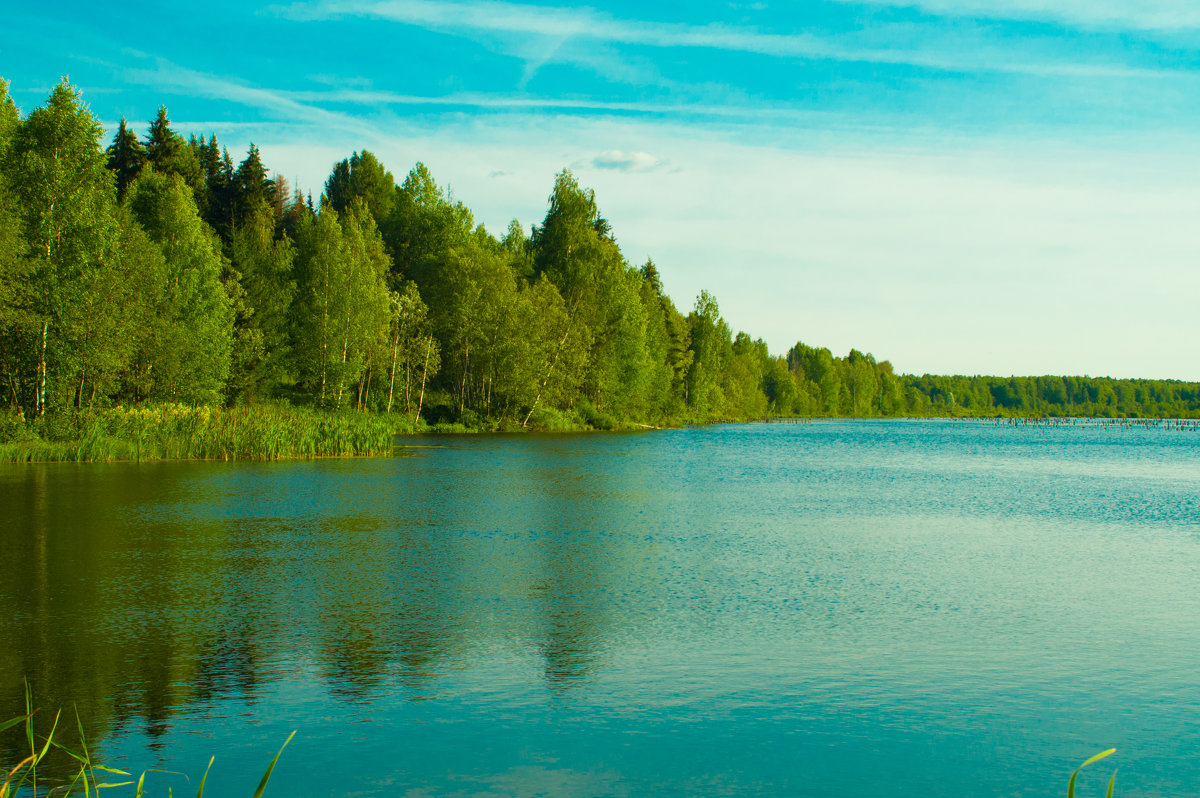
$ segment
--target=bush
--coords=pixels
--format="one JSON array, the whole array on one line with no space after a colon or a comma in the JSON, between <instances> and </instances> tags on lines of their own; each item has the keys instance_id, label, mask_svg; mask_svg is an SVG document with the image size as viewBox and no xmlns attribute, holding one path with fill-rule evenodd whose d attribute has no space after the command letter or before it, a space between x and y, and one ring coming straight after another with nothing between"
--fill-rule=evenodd
<instances>
[{"instance_id":1,"label":"bush","mask_svg":"<svg viewBox=\"0 0 1200 798\"><path fill-rule=\"evenodd\" d=\"M575 406L575 414L587 425L598 430L612 430L616 428L618 422L611 414L598 411L588 399L580 399Z\"/></svg>"},{"instance_id":2,"label":"bush","mask_svg":"<svg viewBox=\"0 0 1200 798\"><path fill-rule=\"evenodd\" d=\"M529 426L536 430L554 432L577 431L583 427L583 421L573 412L567 413L545 406L534 409L529 420Z\"/></svg>"},{"instance_id":3,"label":"bush","mask_svg":"<svg viewBox=\"0 0 1200 798\"><path fill-rule=\"evenodd\" d=\"M37 437L26 421L22 410L10 408L0 412L0 443L30 441Z\"/></svg>"}]
</instances>

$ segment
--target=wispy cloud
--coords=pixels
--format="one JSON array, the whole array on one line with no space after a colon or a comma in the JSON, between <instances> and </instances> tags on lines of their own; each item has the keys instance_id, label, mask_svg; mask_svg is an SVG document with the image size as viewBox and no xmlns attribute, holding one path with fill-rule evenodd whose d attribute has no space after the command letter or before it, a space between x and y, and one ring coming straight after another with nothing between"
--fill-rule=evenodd
<instances>
[{"instance_id":1,"label":"wispy cloud","mask_svg":"<svg viewBox=\"0 0 1200 798\"><path fill-rule=\"evenodd\" d=\"M1200 7L1192 0L841 0L856 5L867 4L914 8L936 15L961 17L1053 22L1089 29L1173 32L1200 30Z\"/></svg>"},{"instance_id":2,"label":"wispy cloud","mask_svg":"<svg viewBox=\"0 0 1200 798\"><path fill-rule=\"evenodd\" d=\"M997 46L982 49L967 40L948 47L911 47L900 35L896 46L874 44L882 37L874 30L871 45L860 45L853 32L839 36L804 32L777 33L720 24L701 25L622 19L593 9L525 5L494 0L323 0L275 7L274 12L295 21L318 21L350 16L380 19L441 31L553 41L552 49L538 48L539 65L555 58L565 40L662 48L701 48L778 57L907 65L939 70L1105 78L1120 77L1159 77L1173 73L1155 68L1142 68L1121 63L1088 62L1054 58L1030 58L1030 53ZM867 0L873 2L951 9L951 0ZM1001 0L968 0L968 5L1001 8ZM527 43L513 49L515 54L529 62ZM1047 0L1019 0L1027 6L1049 7Z\"/></svg>"},{"instance_id":3,"label":"wispy cloud","mask_svg":"<svg viewBox=\"0 0 1200 798\"><path fill-rule=\"evenodd\" d=\"M374 126L350 115L331 111L314 104L302 102L284 92L255 86L239 81L183 67L163 58L133 53L134 57L140 57L153 63L151 67L133 67L123 70L122 77L128 83L151 86L161 90L183 93L195 97L202 97L237 103L260 111L272 112L286 120L329 127L350 133L373 138L376 132Z\"/></svg>"},{"instance_id":4,"label":"wispy cloud","mask_svg":"<svg viewBox=\"0 0 1200 798\"><path fill-rule=\"evenodd\" d=\"M761 120L765 118L788 124L835 121L830 113L765 108L755 105L678 102L674 103L636 101L632 102L461 92L443 95L418 95L371 89L340 88L312 90L281 90L272 92L277 96L299 103L372 106L421 106L509 111L595 111L618 115L678 116L725 118L743 120Z\"/></svg>"}]
</instances>

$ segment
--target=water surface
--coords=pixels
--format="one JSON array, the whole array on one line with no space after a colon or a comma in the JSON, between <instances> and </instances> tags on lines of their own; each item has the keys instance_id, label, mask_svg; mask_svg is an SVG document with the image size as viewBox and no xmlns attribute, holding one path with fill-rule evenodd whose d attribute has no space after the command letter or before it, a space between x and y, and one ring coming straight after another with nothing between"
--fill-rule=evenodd
<instances>
[{"instance_id":1,"label":"water surface","mask_svg":"<svg viewBox=\"0 0 1200 798\"><path fill-rule=\"evenodd\" d=\"M211 794L249 793L288 732L299 730L275 772L269 795L607 795L1030 796L1061 795L1071 768L1103 747L1120 749L1082 785L1095 795L1115 765L1122 797L1194 794L1200 781L1200 434L1159 429L1000 427L966 422L836 421L806 424L726 426L635 434L421 437L403 457L280 463L59 464L0 468L0 703L18 715L26 675L43 706L77 707L104 760L132 769L167 768L197 777L214 754ZM181 776L149 774L154 789L188 789Z\"/></svg>"}]
</instances>

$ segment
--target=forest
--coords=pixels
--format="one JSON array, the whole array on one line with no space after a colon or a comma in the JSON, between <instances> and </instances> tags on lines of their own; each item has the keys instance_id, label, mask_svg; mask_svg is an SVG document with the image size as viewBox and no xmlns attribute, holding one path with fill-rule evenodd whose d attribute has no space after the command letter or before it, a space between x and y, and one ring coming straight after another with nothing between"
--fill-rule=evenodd
<instances>
[{"instance_id":1,"label":"forest","mask_svg":"<svg viewBox=\"0 0 1200 798\"><path fill-rule=\"evenodd\" d=\"M594 195L566 169L555 177L544 219L527 229L514 220L500 236L489 231L418 162L400 181L366 149L334 165L317 199L270 172L254 145L237 161L214 135L181 135L162 106L141 137L123 119L110 140L75 88L61 81L41 106L22 116L0 79L0 366L5 412L0 437L64 435L62 419L137 407L271 407L403 417L395 428L552 429L657 426L781 416L881 416L972 415L1200 417L1200 383L1073 377L912 376L895 374L891 364L853 349L844 357L799 342L783 356L771 354L764 341L730 329L707 291L683 311L668 297L654 263L627 263Z\"/></svg>"}]
</instances>

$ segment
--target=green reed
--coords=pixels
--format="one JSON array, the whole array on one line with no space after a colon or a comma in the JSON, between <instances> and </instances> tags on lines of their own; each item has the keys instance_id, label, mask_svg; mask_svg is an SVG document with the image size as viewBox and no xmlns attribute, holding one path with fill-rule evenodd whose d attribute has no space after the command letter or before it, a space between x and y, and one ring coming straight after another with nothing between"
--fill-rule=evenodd
<instances>
[{"instance_id":1,"label":"green reed","mask_svg":"<svg viewBox=\"0 0 1200 798\"><path fill-rule=\"evenodd\" d=\"M0 724L0 733L21 725L30 753L13 767L0 773L0 798L14 798L24 790L33 798L41 795L98 797L102 790L133 786L134 798L142 798L145 791L145 777L150 772L167 773L173 772L150 769L141 772L135 783L130 772L108 767L96 762L87 744L87 739L77 712L76 721L79 737L78 748L69 748L56 739L62 712L56 713L50 732L40 739L34 728L35 711L30 688L26 682L26 710L24 714ZM50 754L57 752L68 758L67 777L50 778L38 775L38 768ZM252 798L262 798L275 768L284 750L297 733L293 730L269 764ZM203 798L207 779L216 758L212 756L199 783L197 798ZM112 780L113 776L123 780Z\"/></svg>"},{"instance_id":2,"label":"green reed","mask_svg":"<svg viewBox=\"0 0 1200 798\"><path fill-rule=\"evenodd\" d=\"M182 459L262 460L390 454L395 434L415 431L412 419L402 415L328 411L279 405L254 405L225 408L155 405L129 408L119 407L90 412L76 412L26 425L7 442L0 443L0 461L17 462L147 460Z\"/></svg>"}]
</instances>

